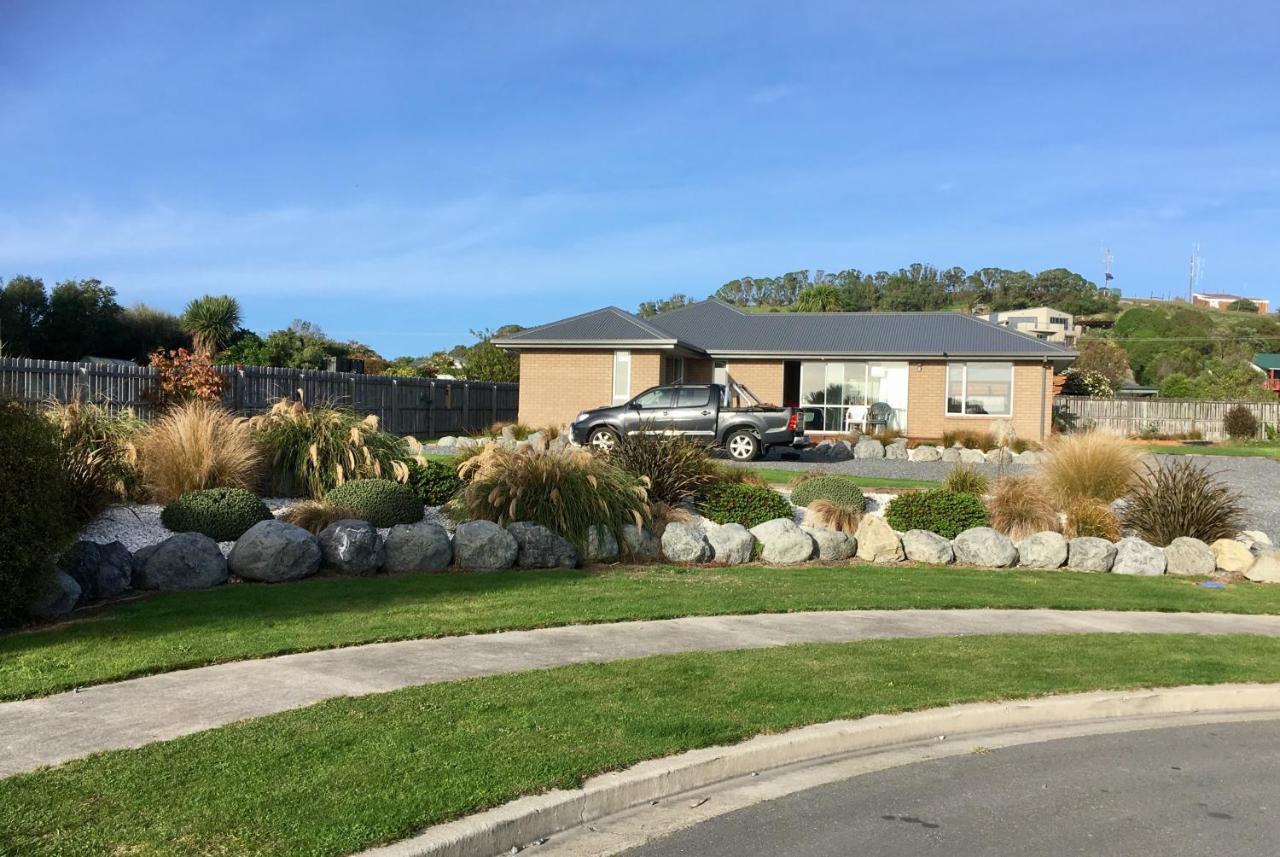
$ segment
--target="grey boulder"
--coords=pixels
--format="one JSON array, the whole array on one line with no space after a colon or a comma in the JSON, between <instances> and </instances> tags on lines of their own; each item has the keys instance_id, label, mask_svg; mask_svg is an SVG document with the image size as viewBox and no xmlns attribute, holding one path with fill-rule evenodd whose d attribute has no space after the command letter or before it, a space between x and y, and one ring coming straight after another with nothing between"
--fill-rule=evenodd
<instances>
[{"instance_id":1,"label":"grey boulder","mask_svg":"<svg viewBox=\"0 0 1280 857\"><path fill-rule=\"evenodd\" d=\"M424 521L412 524L401 524L392 527L385 540L385 553L384 570L390 573L417 573L445 570L453 559L453 550L448 532L437 523Z\"/></svg>"},{"instance_id":2,"label":"grey boulder","mask_svg":"<svg viewBox=\"0 0 1280 857\"><path fill-rule=\"evenodd\" d=\"M138 552L135 556L134 588L165 591L191 591L209 588L226 582L229 576L227 559L213 540L201 533L188 532L174 535L161 543Z\"/></svg>"},{"instance_id":3,"label":"grey boulder","mask_svg":"<svg viewBox=\"0 0 1280 857\"><path fill-rule=\"evenodd\" d=\"M661 540L662 555L670 562L697 563L709 561L713 554L713 549L701 530L685 522L671 522L666 525Z\"/></svg>"},{"instance_id":4,"label":"grey boulder","mask_svg":"<svg viewBox=\"0 0 1280 857\"><path fill-rule=\"evenodd\" d=\"M60 570L56 570L27 608L29 615L39 619L55 619L70 613L81 599L82 589L78 582L69 574Z\"/></svg>"},{"instance_id":5,"label":"grey boulder","mask_svg":"<svg viewBox=\"0 0 1280 857\"><path fill-rule=\"evenodd\" d=\"M1180 576L1208 576L1213 574L1216 569L1216 557L1211 547L1201 540L1189 537L1180 537L1174 539L1164 550L1166 561L1166 572L1171 575Z\"/></svg>"},{"instance_id":6,"label":"grey boulder","mask_svg":"<svg viewBox=\"0 0 1280 857\"><path fill-rule=\"evenodd\" d=\"M1059 532L1043 531L1024 538L1017 546L1019 567L1046 569L1058 569L1066 563L1069 552L1068 542Z\"/></svg>"},{"instance_id":7,"label":"grey boulder","mask_svg":"<svg viewBox=\"0 0 1280 857\"><path fill-rule=\"evenodd\" d=\"M459 524L455 532L453 543L454 562L460 568L478 571L509 569L515 561L518 553L518 544L515 538L504 528L493 522L485 520L476 520Z\"/></svg>"},{"instance_id":8,"label":"grey boulder","mask_svg":"<svg viewBox=\"0 0 1280 857\"><path fill-rule=\"evenodd\" d=\"M650 561L659 559L661 555L661 542L649 529L626 523L621 530L623 551L629 559L637 561Z\"/></svg>"},{"instance_id":9,"label":"grey boulder","mask_svg":"<svg viewBox=\"0 0 1280 857\"><path fill-rule=\"evenodd\" d=\"M1069 540L1067 566L1071 570L1089 572L1110 572L1116 556L1116 547L1109 541L1096 537L1083 536Z\"/></svg>"},{"instance_id":10,"label":"grey boulder","mask_svg":"<svg viewBox=\"0 0 1280 857\"><path fill-rule=\"evenodd\" d=\"M941 450L940 455L940 460L944 462L959 462L962 460L961 455L962 450L959 448L952 447Z\"/></svg>"},{"instance_id":11,"label":"grey boulder","mask_svg":"<svg viewBox=\"0 0 1280 857\"><path fill-rule=\"evenodd\" d=\"M958 452L958 459L961 463L972 464L982 464L987 461L986 456L981 450L973 449L960 449Z\"/></svg>"},{"instance_id":12,"label":"grey boulder","mask_svg":"<svg viewBox=\"0 0 1280 857\"><path fill-rule=\"evenodd\" d=\"M1137 538L1127 537L1116 543L1116 556L1112 568L1112 573L1142 576L1158 576L1164 574L1166 567L1165 553L1162 549Z\"/></svg>"},{"instance_id":13,"label":"grey boulder","mask_svg":"<svg viewBox=\"0 0 1280 857\"><path fill-rule=\"evenodd\" d=\"M586 550L586 560L590 562L614 562L619 559L620 553L618 541L614 534L609 528L602 525L595 525L589 529Z\"/></svg>"},{"instance_id":14,"label":"grey boulder","mask_svg":"<svg viewBox=\"0 0 1280 857\"><path fill-rule=\"evenodd\" d=\"M237 540L228 558L230 570L242 579L270 583L293 581L313 575L319 570L323 557L320 545L315 536L300 527L278 520L264 520L254 525Z\"/></svg>"},{"instance_id":15,"label":"grey boulder","mask_svg":"<svg viewBox=\"0 0 1280 857\"><path fill-rule=\"evenodd\" d=\"M544 526L533 522L516 522L508 525L507 530L515 539L517 544L516 566L523 568L575 568L578 563L578 553L575 547L566 539Z\"/></svg>"},{"instance_id":16,"label":"grey boulder","mask_svg":"<svg viewBox=\"0 0 1280 857\"><path fill-rule=\"evenodd\" d=\"M998 447L987 452L984 457L985 461L990 464L999 466L1011 464L1013 460L1013 454L1006 448L1002 447Z\"/></svg>"},{"instance_id":17,"label":"grey boulder","mask_svg":"<svg viewBox=\"0 0 1280 857\"><path fill-rule=\"evenodd\" d=\"M883 445L879 440L865 436L860 438L853 450L853 457L860 460L869 459L880 459L885 458L885 449Z\"/></svg>"},{"instance_id":18,"label":"grey boulder","mask_svg":"<svg viewBox=\"0 0 1280 857\"><path fill-rule=\"evenodd\" d=\"M743 525L736 523L728 523L711 529L705 535L713 551L712 560L718 563L733 565L748 563L753 559L756 539Z\"/></svg>"},{"instance_id":19,"label":"grey boulder","mask_svg":"<svg viewBox=\"0 0 1280 857\"><path fill-rule=\"evenodd\" d=\"M945 565L954 562L955 554L951 542L938 534L926 530L915 529L905 532L902 536L902 543L907 559L911 561L935 565Z\"/></svg>"},{"instance_id":20,"label":"grey boulder","mask_svg":"<svg viewBox=\"0 0 1280 857\"><path fill-rule=\"evenodd\" d=\"M750 534L762 543L761 558L766 562L786 564L804 562L812 557L816 547L813 539L806 533L792 519L778 518L763 523L751 529Z\"/></svg>"},{"instance_id":21,"label":"grey boulder","mask_svg":"<svg viewBox=\"0 0 1280 857\"><path fill-rule=\"evenodd\" d=\"M376 529L367 520L343 519L329 525L318 535L324 566L346 574L369 575L376 573L385 563L386 548Z\"/></svg>"},{"instance_id":22,"label":"grey boulder","mask_svg":"<svg viewBox=\"0 0 1280 857\"><path fill-rule=\"evenodd\" d=\"M844 532L826 528L808 527L802 527L802 531L812 539L816 547L814 558L823 561L836 562L846 560L853 556L856 551L856 542L851 536Z\"/></svg>"},{"instance_id":23,"label":"grey boulder","mask_svg":"<svg viewBox=\"0 0 1280 857\"><path fill-rule=\"evenodd\" d=\"M942 457L942 452L936 446L928 445L922 445L908 451L908 458L912 461L939 461Z\"/></svg>"},{"instance_id":24,"label":"grey boulder","mask_svg":"<svg viewBox=\"0 0 1280 857\"><path fill-rule=\"evenodd\" d=\"M72 545L59 559L58 568L73 578L80 587L82 600L89 601L118 596L130 588L134 569L133 556L120 541L102 544L81 540Z\"/></svg>"},{"instance_id":25,"label":"grey boulder","mask_svg":"<svg viewBox=\"0 0 1280 857\"><path fill-rule=\"evenodd\" d=\"M909 453L905 439L898 439L885 446L884 453L884 457L889 460L909 460Z\"/></svg>"},{"instance_id":26,"label":"grey boulder","mask_svg":"<svg viewBox=\"0 0 1280 857\"><path fill-rule=\"evenodd\" d=\"M1280 551L1270 550L1259 555L1253 564L1245 573L1245 577L1251 581L1263 583L1280 583Z\"/></svg>"},{"instance_id":27,"label":"grey boulder","mask_svg":"<svg viewBox=\"0 0 1280 857\"><path fill-rule=\"evenodd\" d=\"M962 532L952 541L957 563L992 568L1003 568L1013 566L1018 560L1018 550L1007 536L989 527L976 527Z\"/></svg>"}]
</instances>

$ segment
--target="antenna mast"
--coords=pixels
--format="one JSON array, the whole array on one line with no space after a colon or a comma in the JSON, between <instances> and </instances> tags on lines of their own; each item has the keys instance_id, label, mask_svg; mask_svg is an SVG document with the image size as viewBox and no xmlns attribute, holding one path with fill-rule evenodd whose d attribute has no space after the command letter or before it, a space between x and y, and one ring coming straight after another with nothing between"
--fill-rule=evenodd
<instances>
[{"instance_id":1,"label":"antenna mast","mask_svg":"<svg viewBox=\"0 0 1280 857\"><path fill-rule=\"evenodd\" d=\"M1112 264L1113 256L1110 248L1104 246L1103 250L1104 272L1104 288L1110 290L1113 278L1112 269Z\"/></svg>"},{"instance_id":2,"label":"antenna mast","mask_svg":"<svg viewBox=\"0 0 1280 857\"><path fill-rule=\"evenodd\" d=\"M1202 277L1204 264L1203 259L1199 254L1200 248L1199 242L1196 242L1193 246L1189 261L1188 276L1188 286L1187 299L1188 303L1193 302L1193 294L1195 287L1199 285Z\"/></svg>"}]
</instances>

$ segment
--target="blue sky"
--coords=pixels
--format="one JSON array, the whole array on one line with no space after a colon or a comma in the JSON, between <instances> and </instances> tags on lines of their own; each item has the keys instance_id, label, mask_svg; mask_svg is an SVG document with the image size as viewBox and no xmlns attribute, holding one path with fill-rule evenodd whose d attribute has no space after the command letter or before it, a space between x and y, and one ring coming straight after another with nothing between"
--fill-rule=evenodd
<instances>
[{"instance_id":1,"label":"blue sky","mask_svg":"<svg viewBox=\"0 0 1280 857\"><path fill-rule=\"evenodd\" d=\"M1103 244L1112 247L1117 284L1131 295L1174 294L1185 288L1187 256L1196 241L1205 260L1202 288L1280 298L1280 17L1267 3L702 3L76 2L0 0L0 276L101 277L128 303L142 301L174 310L204 291L239 296L251 327L264 331L304 317L338 338L360 338L387 354L422 354L467 339L470 328L537 323L611 303L627 307L677 291L703 296L731 278L807 269L891 269L919 260L940 265L1073 268L1099 280Z\"/></svg>"}]
</instances>

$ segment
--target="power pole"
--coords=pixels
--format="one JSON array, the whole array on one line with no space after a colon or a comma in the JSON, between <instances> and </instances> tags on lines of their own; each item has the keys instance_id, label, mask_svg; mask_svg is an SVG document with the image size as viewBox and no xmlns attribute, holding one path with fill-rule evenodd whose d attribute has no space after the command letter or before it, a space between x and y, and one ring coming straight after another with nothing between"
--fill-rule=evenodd
<instances>
[{"instance_id":1,"label":"power pole","mask_svg":"<svg viewBox=\"0 0 1280 857\"><path fill-rule=\"evenodd\" d=\"M1198 242L1193 245L1189 261L1187 300L1189 304L1193 302L1193 295L1195 288L1199 283L1201 279L1203 271L1203 260L1199 254L1200 246Z\"/></svg>"},{"instance_id":2,"label":"power pole","mask_svg":"<svg viewBox=\"0 0 1280 857\"><path fill-rule=\"evenodd\" d=\"M1104 246L1103 250L1104 272L1104 287L1109 291L1111 287L1111 283L1113 279L1112 268L1112 263L1113 257L1110 248Z\"/></svg>"}]
</instances>

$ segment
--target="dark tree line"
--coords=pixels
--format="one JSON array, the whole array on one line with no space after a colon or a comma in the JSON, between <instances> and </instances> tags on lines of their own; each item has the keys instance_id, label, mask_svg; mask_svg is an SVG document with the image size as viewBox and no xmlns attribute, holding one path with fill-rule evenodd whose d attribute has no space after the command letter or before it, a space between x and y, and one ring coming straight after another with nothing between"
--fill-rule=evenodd
<instances>
[{"instance_id":1,"label":"dark tree line","mask_svg":"<svg viewBox=\"0 0 1280 857\"><path fill-rule=\"evenodd\" d=\"M1077 316L1117 311L1118 297L1076 273L1063 268L1050 269L1036 274L999 268L985 268L969 273L959 267L941 268L917 262L894 272L865 273L855 268L835 273L803 270L772 277L744 277L726 282L712 296L736 305L785 310L820 311L932 311L983 306L996 311L1048 305ZM643 302L639 308L640 315L653 315L685 305L689 299L681 293L666 300Z\"/></svg>"}]
</instances>

